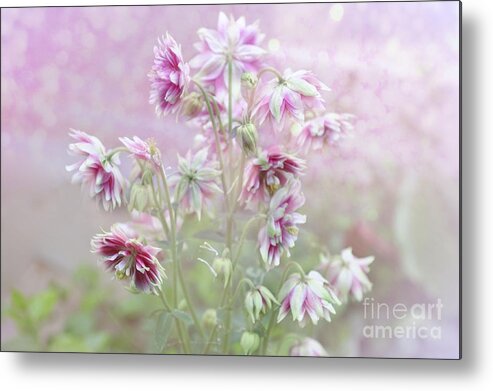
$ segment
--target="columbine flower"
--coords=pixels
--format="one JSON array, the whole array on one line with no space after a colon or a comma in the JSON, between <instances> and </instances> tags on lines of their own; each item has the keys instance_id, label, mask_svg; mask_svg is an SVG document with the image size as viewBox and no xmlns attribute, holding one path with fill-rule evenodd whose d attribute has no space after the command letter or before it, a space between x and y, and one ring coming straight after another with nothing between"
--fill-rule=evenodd
<instances>
[{"instance_id":1,"label":"columbine flower","mask_svg":"<svg viewBox=\"0 0 493 391\"><path fill-rule=\"evenodd\" d=\"M334 287L337 293L342 300L347 301L349 295L358 302L362 300L364 294L371 290L372 285L367 276L369 270L369 266L374 260L373 256L362 258L358 258L353 255L351 248L347 248L342 251L340 255L334 256L329 259L322 255L321 260L322 263L320 269Z\"/></svg>"},{"instance_id":2,"label":"columbine flower","mask_svg":"<svg viewBox=\"0 0 493 391\"><path fill-rule=\"evenodd\" d=\"M189 213L195 212L200 220L202 210L205 203L213 194L221 191L217 184L217 179L221 172L216 169L215 162L210 162L207 158L208 153L207 149L203 149L193 156L189 150L185 159L179 155L178 172L170 178L170 185L175 186L174 198L174 202L179 203L183 203L185 210Z\"/></svg>"},{"instance_id":3,"label":"columbine flower","mask_svg":"<svg viewBox=\"0 0 493 391\"><path fill-rule=\"evenodd\" d=\"M119 138L119 139L134 157L143 161L148 162L152 164L156 167L159 167L161 164L161 157L159 149L158 149L154 140L150 139L146 142L134 135L133 139L126 137Z\"/></svg>"},{"instance_id":4,"label":"columbine flower","mask_svg":"<svg viewBox=\"0 0 493 391\"><path fill-rule=\"evenodd\" d=\"M123 193L124 179L118 168L119 162L118 154L106 153L104 146L98 138L81 131L71 129L70 136L77 141L69 146L69 153L82 158L76 163L66 167L67 171L75 171L72 178L72 183L79 183L88 188L90 196L95 198L103 207L107 211L122 205Z\"/></svg>"},{"instance_id":5,"label":"columbine flower","mask_svg":"<svg viewBox=\"0 0 493 391\"><path fill-rule=\"evenodd\" d=\"M320 343L314 339L306 337L299 341L290 348L289 355L292 356L311 356L313 357L328 356L328 353Z\"/></svg>"},{"instance_id":6,"label":"columbine flower","mask_svg":"<svg viewBox=\"0 0 493 391\"><path fill-rule=\"evenodd\" d=\"M296 138L296 143L298 147L306 152L310 149L319 150L326 146L332 145L350 132L353 128L351 121L354 117L353 115L346 113L339 114L337 113L329 113L324 116L312 119L306 123Z\"/></svg>"},{"instance_id":7,"label":"columbine flower","mask_svg":"<svg viewBox=\"0 0 493 391\"><path fill-rule=\"evenodd\" d=\"M292 73L288 69L281 78L277 78L272 80L263 86L260 93L260 99L254 111L254 115L258 117L260 124L269 119L273 127L279 131L283 130L286 122L294 122L303 123L305 118L305 109L319 110L324 108L324 101L320 93L322 91L329 91L328 87L317 79L312 72L302 70Z\"/></svg>"},{"instance_id":8,"label":"columbine flower","mask_svg":"<svg viewBox=\"0 0 493 391\"><path fill-rule=\"evenodd\" d=\"M279 293L279 297L281 304L277 321L278 323L282 321L290 311L291 312L293 321L298 321L301 327L304 327L306 320L306 314L311 319L312 323L316 325L321 317L330 322L331 320L330 314L336 314L333 304L340 305L340 301L335 294L330 288L327 280L322 277L317 271L312 271L306 276L302 276L298 273L292 274L283 285Z\"/></svg>"},{"instance_id":9,"label":"columbine flower","mask_svg":"<svg viewBox=\"0 0 493 391\"><path fill-rule=\"evenodd\" d=\"M158 45L154 47L154 63L148 76L151 83L151 88L149 102L155 106L157 115L163 116L169 113L174 113L179 107L182 99L186 92L190 80L189 73L189 66L182 58L181 48L171 36L167 33L165 38L164 36L158 40Z\"/></svg>"},{"instance_id":10,"label":"columbine flower","mask_svg":"<svg viewBox=\"0 0 493 391\"><path fill-rule=\"evenodd\" d=\"M228 92L228 60L231 59L232 65L233 94L236 100L240 95L240 78L243 72L257 72L261 66L261 59L266 51L258 46L265 36L259 32L257 23L247 25L244 16L235 21L232 15L229 19L222 11L218 19L217 30L202 28L198 30L200 41L194 45L200 53L190 61L190 65L194 68L199 68L199 75L204 84L214 86L216 98L224 102Z\"/></svg>"},{"instance_id":11,"label":"columbine flower","mask_svg":"<svg viewBox=\"0 0 493 391\"><path fill-rule=\"evenodd\" d=\"M92 251L102 256L107 270L114 273L116 278L120 280L128 280L131 288L146 293L151 293L158 294L161 287L164 270L155 256L161 251L159 248L144 244L137 239L137 233L124 224L113 225L110 232L104 232L95 236L91 243Z\"/></svg>"},{"instance_id":12,"label":"columbine flower","mask_svg":"<svg viewBox=\"0 0 493 391\"><path fill-rule=\"evenodd\" d=\"M260 315L265 313L272 308L272 303L279 304L275 297L270 291L270 290L263 286L258 286L246 293L244 304L247 312L251 319L252 323L254 323L260 319Z\"/></svg>"},{"instance_id":13,"label":"columbine flower","mask_svg":"<svg viewBox=\"0 0 493 391\"><path fill-rule=\"evenodd\" d=\"M305 198L300 189L301 185L299 181L291 181L275 193L270 202L265 226L259 232L258 238L260 253L268 269L279 265L281 257L285 252L290 256L289 248L294 247L298 234L298 224L302 224L306 222L306 216L295 211L305 203Z\"/></svg>"},{"instance_id":14,"label":"columbine flower","mask_svg":"<svg viewBox=\"0 0 493 391\"><path fill-rule=\"evenodd\" d=\"M257 201L268 202L270 196L287 183L290 178L298 178L302 173L305 168L305 163L304 161L289 154L282 152L279 147L274 146L259 153L258 157L249 162L245 170L245 178L240 196L240 200L244 203L249 204Z\"/></svg>"}]
</instances>

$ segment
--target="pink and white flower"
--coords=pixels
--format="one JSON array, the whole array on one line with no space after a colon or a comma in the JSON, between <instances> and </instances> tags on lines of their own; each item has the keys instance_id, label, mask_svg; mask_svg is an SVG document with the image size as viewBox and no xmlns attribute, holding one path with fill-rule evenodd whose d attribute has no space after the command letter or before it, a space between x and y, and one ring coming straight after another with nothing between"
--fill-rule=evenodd
<instances>
[{"instance_id":1,"label":"pink and white flower","mask_svg":"<svg viewBox=\"0 0 493 391\"><path fill-rule=\"evenodd\" d=\"M290 255L289 249L295 246L299 230L297 226L306 222L306 216L295 211L305 203L305 198L301 190L301 185L299 181L292 180L274 194L270 202L267 214L266 225L260 229L258 236L260 254L268 270L279 265L281 257L286 253L289 258Z\"/></svg>"},{"instance_id":2,"label":"pink and white flower","mask_svg":"<svg viewBox=\"0 0 493 391\"><path fill-rule=\"evenodd\" d=\"M189 151L185 158L178 156L178 172L170 177L170 186L174 186L174 202L182 204L187 213L196 213L200 221L202 211L207 201L216 193L222 192L217 183L220 172L216 167L218 162L208 160L208 149L203 149L194 154Z\"/></svg>"},{"instance_id":3,"label":"pink and white flower","mask_svg":"<svg viewBox=\"0 0 493 391\"><path fill-rule=\"evenodd\" d=\"M158 40L158 44L154 48L154 63L148 76L151 83L149 102L155 106L157 115L163 116L177 111L187 90L190 79L189 75L190 71L188 63L184 62L181 51L181 46L176 43L172 36L167 34Z\"/></svg>"},{"instance_id":4,"label":"pink and white flower","mask_svg":"<svg viewBox=\"0 0 493 391\"><path fill-rule=\"evenodd\" d=\"M296 342L290 349L288 354L291 356L295 356L304 357L308 356L315 357L327 357L328 353L320 343L314 339L306 337Z\"/></svg>"},{"instance_id":5,"label":"pink and white flower","mask_svg":"<svg viewBox=\"0 0 493 391\"><path fill-rule=\"evenodd\" d=\"M245 169L245 178L240 196L241 202L248 205L257 202L268 202L270 198L276 191L287 183L292 178L297 179L303 172L305 168L305 163L303 160L284 152L278 146L273 146L259 153L257 158L250 160Z\"/></svg>"},{"instance_id":6,"label":"pink and white flower","mask_svg":"<svg viewBox=\"0 0 493 391\"><path fill-rule=\"evenodd\" d=\"M95 236L91 243L92 251L102 256L107 270L113 273L118 280L128 280L131 288L149 294L149 293L158 294L165 276L164 270L156 257L161 250L159 248L144 244L138 240L137 233L124 224L116 224L111 228L110 232L104 232Z\"/></svg>"},{"instance_id":7,"label":"pink and white flower","mask_svg":"<svg viewBox=\"0 0 493 391\"><path fill-rule=\"evenodd\" d=\"M358 302L362 300L364 294L371 290L372 285L367 276L369 272L369 266L374 260L373 256L362 258L358 258L353 255L351 248L347 248L342 251L340 255L332 256L328 258L322 254L321 259L321 263L320 270L327 278L336 291L338 295L343 301L347 301L349 296Z\"/></svg>"},{"instance_id":8,"label":"pink and white flower","mask_svg":"<svg viewBox=\"0 0 493 391\"><path fill-rule=\"evenodd\" d=\"M295 122L302 124L305 119L305 110L320 110L324 108L324 100L321 95L321 91L329 91L328 87L316 78L312 72L304 70L300 70L293 73L287 69L282 77L274 79L263 85L260 91L260 98L255 108L254 113L261 125L267 119L275 130L282 131L286 125Z\"/></svg>"},{"instance_id":9,"label":"pink and white flower","mask_svg":"<svg viewBox=\"0 0 493 391\"><path fill-rule=\"evenodd\" d=\"M272 307L273 303L279 304L277 300L274 296L269 289L264 286L260 285L253 288L246 294L244 303L247 313L250 317L252 324L259 320L262 314L266 314Z\"/></svg>"},{"instance_id":10,"label":"pink and white flower","mask_svg":"<svg viewBox=\"0 0 493 391\"><path fill-rule=\"evenodd\" d=\"M76 142L69 145L69 153L82 159L71 165L66 166L66 170L70 172L75 171L72 177L72 182L80 184L89 191L90 196L95 198L103 207L107 211L122 205L123 197L123 190L125 181L118 167L119 163L118 153L107 153L103 145L99 139L84 132L72 129L69 134Z\"/></svg>"},{"instance_id":11,"label":"pink and white flower","mask_svg":"<svg viewBox=\"0 0 493 391\"><path fill-rule=\"evenodd\" d=\"M198 30L199 42L194 45L199 52L190 62L191 67L199 69L198 75L203 84L214 87L216 97L220 102L225 102L228 91L228 60L232 61L232 86L234 101L240 97L240 79L243 72L258 72L262 65L262 57L267 52L259 46L265 36L259 32L257 23L247 25L244 16L236 20L232 17L228 18L222 11L219 15L217 29L210 29L202 28Z\"/></svg>"},{"instance_id":12,"label":"pink and white flower","mask_svg":"<svg viewBox=\"0 0 493 391\"><path fill-rule=\"evenodd\" d=\"M353 130L353 125L350 121L355 117L351 114L345 113L328 113L323 116L318 117L306 122L302 129L296 138L296 146L307 153L310 149L319 150L326 146L330 146L334 144Z\"/></svg>"},{"instance_id":13,"label":"pink and white flower","mask_svg":"<svg viewBox=\"0 0 493 391\"><path fill-rule=\"evenodd\" d=\"M308 275L302 276L298 273L292 274L283 285L279 293L279 300L281 304L277 320L278 324L291 312L293 321L298 321L302 328L306 323L306 318L310 318L313 324L317 324L319 319L323 318L327 321L331 322L331 314L336 314L334 304L340 305L341 304L336 295L329 286L328 281L324 278L316 271L310 271Z\"/></svg>"},{"instance_id":14,"label":"pink and white flower","mask_svg":"<svg viewBox=\"0 0 493 391\"><path fill-rule=\"evenodd\" d=\"M134 136L133 139L126 137L118 138L122 143L135 158L143 161L151 163L157 169L161 164L161 154L154 141L151 139L144 141L137 136Z\"/></svg>"}]
</instances>

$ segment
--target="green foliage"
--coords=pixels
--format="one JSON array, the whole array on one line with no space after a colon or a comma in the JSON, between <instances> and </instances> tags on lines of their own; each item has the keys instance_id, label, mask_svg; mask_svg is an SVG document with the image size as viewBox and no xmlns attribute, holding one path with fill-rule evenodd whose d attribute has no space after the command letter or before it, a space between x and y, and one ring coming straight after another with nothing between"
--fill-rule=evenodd
<instances>
[{"instance_id":1,"label":"green foliage","mask_svg":"<svg viewBox=\"0 0 493 391\"><path fill-rule=\"evenodd\" d=\"M31 295L15 290L11 292L10 299L4 306L3 317L13 320L17 336L1 343L6 350L35 351L84 352L161 352L166 345L167 335L171 330L173 316L169 314L160 314L156 325L156 317L151 317L152 310L159 308L159 301L152 296L142 295L130 295L110 282L101 278L101 270L96 267L82 266L75 271L71 279L66 282L66 286L50 285L46 288ZM153 332L148 332L152 327L156 327L155 338ZM180 310L174 316L183 317ZM162 345L156 347L156 340Z\"/></svg>"}]
</instances>

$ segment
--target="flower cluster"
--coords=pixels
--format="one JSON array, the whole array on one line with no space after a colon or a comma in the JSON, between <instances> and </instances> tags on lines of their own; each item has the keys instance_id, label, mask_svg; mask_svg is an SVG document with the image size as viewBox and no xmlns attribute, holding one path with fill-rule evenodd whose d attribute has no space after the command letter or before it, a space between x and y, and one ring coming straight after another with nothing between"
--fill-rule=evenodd
<instances>
[{"instance_id":1,"label":"flower cluster","mask_svg":"<svg viewBox=\"0 0 493 391\"><path fill-rule=\"evenodd\" d=\"M66 168L73 173L73 182L82 184L107 212L125 205L131 215L130 222L114 224L109 231L98 234L91 240L92 251L102 258L107 271L136 293L160 294L165 312L176 318L175 345L185 353L191 353L191 332L196 346L204 346L203 354L222 346L222 353L232 352L231 338L247 354L268 353L271 329L289 315L303 327L308 319L315 325L321 318L330 321L335 312L335 307L350 296L359 301L371 288L367 273L374 257L356 258L348 248L337 256L323 258L319 268L305 273L298 260L286 262L297 242L300 228L308 219L300 210L306 204L301 184L308 165L307 152L331 146L352 129L352 114L326 113L324 95L330 89L309 70L278 70L268 63L267 51L261 46L264 38L257 23L249 24L243 16L238 19L220 12L216 28L202 28L198 30L197 54L188 62L183 57L181 47L169 33L158 39L149 75L151 103L160 118L172 114L197 130L194 144L165 169L163 156L170 160L175 153L169 147L159 150L157 141L136 136L119 138L121 145L108 150L97 137L73 129L69 135L76 141L69 145L69 152L79 160ZM207 305L198 316L189 288L194 283L181 267L182 260L197 253L197 265L209 271L201 277L201 286L211 278L211 291L219 286L224 293L216 309L203 298L200 303ZM320 343L307 337L298 338L288 354L302 356L328 355ZM246 316L241 338L233 330L233 314L243 281L250 287L242 299ZM158 256L173 265L172 281L167 289L162 289L166 276ZM127 156L133 164L131 173L126 175L120 165L120 156ZM270 285L276 268L283 272L276 291ZM243 242L253 237L257 244L246 257ZM308 258L307 243L303 243L303 254ZM299 273L288 273L296 266ZM195 327L187 327L190 320Z\"/></svg>"}]
</instances>

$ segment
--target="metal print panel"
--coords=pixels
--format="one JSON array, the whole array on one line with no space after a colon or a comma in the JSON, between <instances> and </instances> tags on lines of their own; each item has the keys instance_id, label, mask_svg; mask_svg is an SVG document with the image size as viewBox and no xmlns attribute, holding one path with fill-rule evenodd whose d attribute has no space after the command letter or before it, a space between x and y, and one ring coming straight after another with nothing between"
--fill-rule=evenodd
<instances>
[{"instance_id":1,"label":"metal print panel","mask_svg":"<svg viewBox=\"0 0 493 391\"><path fill-rule=\"evenodd\" d=\"M282 356L433 358L460 358L460 2L421 2L10 8L1 10L1 257L2 351L15 351Z\"/></svg>"}]
</instances>

